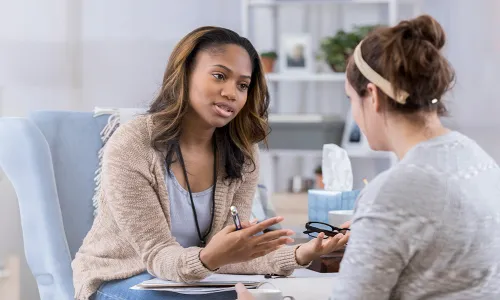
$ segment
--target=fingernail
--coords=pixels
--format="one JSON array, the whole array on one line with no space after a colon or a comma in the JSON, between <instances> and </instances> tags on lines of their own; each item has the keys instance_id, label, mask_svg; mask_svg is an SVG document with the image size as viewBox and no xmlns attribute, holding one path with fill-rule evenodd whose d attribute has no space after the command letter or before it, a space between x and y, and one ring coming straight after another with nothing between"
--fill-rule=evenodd
<instances>
[{"instance_id":1,"label":"fingernail","mask_svg":"<svg viewBox=\"0 0 500 300\"><path fill-rule=\"evenodd\" d=\"M288 231L287 232L287 236L291 236L295 234L295 232L291 230L290 230Z\"/></svg>"},{"instance_id":2,"label":"fingernail","mask_svg":"<svg viewBox=\"0 0 500 300\"><path fill-rule=\"evenodd\" d=\"M285 219L283 217L279 216L277 218L276 216L276 221L279 222L283 221Z\"/></svg>"},{"instance_id":3,"label":"fingernail","mask_svg":"<svg viewBox=\"0 0 500 300\"><path fill-rule=\"evenodd\" d=\"M294 241L295 240L291 238L287 238L287 243L290 244L288 243L293 243Z\"/></svg>"}]
</instances>

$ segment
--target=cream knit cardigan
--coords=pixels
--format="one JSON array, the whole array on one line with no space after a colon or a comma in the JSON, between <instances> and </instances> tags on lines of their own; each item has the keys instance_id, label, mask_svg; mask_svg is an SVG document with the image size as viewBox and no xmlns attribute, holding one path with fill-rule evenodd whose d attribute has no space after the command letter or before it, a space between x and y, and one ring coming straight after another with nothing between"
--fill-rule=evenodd
<instances>
[{"instance_id":1,"label":"cream knit cardigan","mask_svg":"<svg viewBox=\"0 0 500 300\"><path fill-rule=\"evenodd\" d=\"M101 284L107 281L127 278L146 271L158 278L186 282L201 280L212 273L200 263L199 254L201 248L196 247L184 248L177 243L170 230L169 198L165 184L165 174L164 155L154 150L151 146L152 119L150 115L144 115L120 126L108 142L105 148L102 167L101 188L99 195L99 211L90 230L72 263L75 292L75 299L86 300L95 293ZM248 220L251 213L252 201L258 182L259 166L258 147L254 153L256 168L251 167L244 170L242 180L224 181L225 173L223 166L218 171L215 198L215 207L213 227L209 239L232 221L229 211L231 205L237 206L242 220ZM266 256L247 262L224 266L217 271L220 273L264 274L268 273L289 275L295 268L300 268L295 259L296 246L282 248Z\"/></svg>"}]
</instances>

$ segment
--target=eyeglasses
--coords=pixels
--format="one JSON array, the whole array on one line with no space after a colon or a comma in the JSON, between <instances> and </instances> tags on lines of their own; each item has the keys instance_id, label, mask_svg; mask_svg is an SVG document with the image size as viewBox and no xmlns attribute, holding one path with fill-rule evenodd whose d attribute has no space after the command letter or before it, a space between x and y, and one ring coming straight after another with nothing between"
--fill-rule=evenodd
<instances>
[{"instance_id":1,"label":"eyeglasses","mask_svg":"<svg viewBox=\"0 0 500 300\"><path fill-rule=\"evenodd\" d=\"M318 222L308 222L305 226L306 230L302 233L307 234L311 237L316 238L318 237L319 233L323 232L325 234L324 238L332 237L340 233L343 233L350 230L349 228L339 228L326 223Z\"/></svg>"}]
</instances>

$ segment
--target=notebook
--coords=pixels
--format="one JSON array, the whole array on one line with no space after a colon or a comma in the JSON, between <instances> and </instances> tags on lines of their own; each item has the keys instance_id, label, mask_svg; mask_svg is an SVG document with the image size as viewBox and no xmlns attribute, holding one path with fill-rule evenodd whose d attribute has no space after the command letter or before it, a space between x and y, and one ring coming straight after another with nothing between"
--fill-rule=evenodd
<instances>
[{"instance_id":1,"label":"notebook","mask_svg":"<svg viewBox=\"0 0 500 300\"><path fill-rule=\"evenodd\" d=\"M165 280L161 280L156 278L145 281L130 288L133 289L142 290L168 291L183 294L188 294L195 295L216 293L230 291L234 291L236 283L243 283L248 289L257 288L265 279L263 275L240 275L218 274L213 274L208 277L196 283L183 283Z\"/></svg>"}]
</instances>

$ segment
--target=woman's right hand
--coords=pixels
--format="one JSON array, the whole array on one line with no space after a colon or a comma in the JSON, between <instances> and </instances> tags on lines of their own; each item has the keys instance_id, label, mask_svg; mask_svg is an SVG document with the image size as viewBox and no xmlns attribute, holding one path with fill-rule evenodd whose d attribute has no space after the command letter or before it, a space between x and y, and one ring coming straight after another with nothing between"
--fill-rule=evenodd
<instances>
[{"instance_id":1,"label":"woman's right hand","mask_svg":"<svg viewBox=\"0 0 500 300\"><path fill-rule=\"evenodd\" d=\"M283 217L275 217L254 225L245 222L243 229L237 231L234 225L228 226L213 236L207 246L200 251L200 261L210 270L215 270L225 265L230 264L248 261L265 255L278 249L282 246L294 242L289 236L294 235L293 231L284 229L272 231L256 236L255 235L273 225L283 221Z\"/></svg>"}]
</instances>

